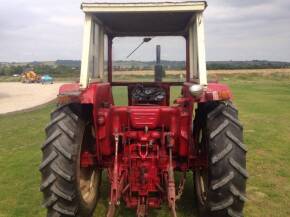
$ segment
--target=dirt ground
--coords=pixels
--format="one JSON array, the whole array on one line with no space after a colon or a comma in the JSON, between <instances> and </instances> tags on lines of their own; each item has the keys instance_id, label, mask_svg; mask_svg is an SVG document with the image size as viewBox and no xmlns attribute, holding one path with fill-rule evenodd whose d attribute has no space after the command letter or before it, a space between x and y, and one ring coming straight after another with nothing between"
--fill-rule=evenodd
<instances>
[{"instance_id":1,"label":"dirt ground","mask_svg":"<svg viewBox=\"0 0 290 217\"><path fill-rule=\"evenodd\" d=\"M45 84L47 85L37 84L25 84L18 82L0 82L0 114L3 114L18 111L29 109L46 103L52 100L57 96L59 88L63 83Z\"/></svg>"}]
</instances>

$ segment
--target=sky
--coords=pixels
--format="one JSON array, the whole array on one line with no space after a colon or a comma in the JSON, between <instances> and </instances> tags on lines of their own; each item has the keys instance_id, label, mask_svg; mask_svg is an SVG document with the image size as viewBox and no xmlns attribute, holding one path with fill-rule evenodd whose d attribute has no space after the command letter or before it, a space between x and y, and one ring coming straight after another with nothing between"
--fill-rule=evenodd
<instances>
[{"instance_id":1,"label":"sky","mask_svg":"<svg viewBox=\"0 0 290 217\"><path fill-rule=\"evenodd\" d=\"M208 7L205 13L206 54L207 60L251 60L255 59L264 60L290 61L290 0L208 0ZM0 62L22 61L46 61L60 59L81 59L83 22L84 16L80 8L80 0L74 0L0 0ZM131 59L142 60L151 60L155 58L155 44L161 44L162 48L162 59L175 60L184 60L184 40L181 38L154 38L150 43L145 45L132 56ZM124 59L129 52L140 42L140 38L131 40L125 39L120 40L116 39L114 43L114 59Z\"/></svg>"}]
</instances>

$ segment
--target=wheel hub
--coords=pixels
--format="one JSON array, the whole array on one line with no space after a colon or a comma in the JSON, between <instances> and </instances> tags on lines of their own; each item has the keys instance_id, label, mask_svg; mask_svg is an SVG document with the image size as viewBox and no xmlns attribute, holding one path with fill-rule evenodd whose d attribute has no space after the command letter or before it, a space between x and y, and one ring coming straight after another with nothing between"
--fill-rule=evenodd
<instances>
[{"instance_id":1,"label":"wheel hub","mask_svg":"<svg viewBox=\"0 0 290 217\"><path fill-rule=\"evenodd\" d=\"M80 188L81 194L85 202L89 203L90 202L94 199L97 192L98 178L99 175L98 172L91 168L81 168L80 175Z\"/></svg>"}]
</instances>

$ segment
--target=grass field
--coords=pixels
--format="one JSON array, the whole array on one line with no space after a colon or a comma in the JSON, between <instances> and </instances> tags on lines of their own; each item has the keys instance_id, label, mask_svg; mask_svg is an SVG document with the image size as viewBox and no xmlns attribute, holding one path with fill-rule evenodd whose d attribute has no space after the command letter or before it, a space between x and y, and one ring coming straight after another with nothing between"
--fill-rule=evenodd
<instances>
[{"instance_id":1,"label":"grass field","mask_svg":"<svg viewBox=\"0 0 290 217\"><path fill-rule=\"evenodd\" d=\"M248 161L247 165L250 175L247 188L248 201L244 212L246 217L290 217L290 81L289 77L241 76L229 76L224 78L222 82L228 83L234 92L234 101L240 111L240 119L244 123L245 133L245 142L248 146ZM41 208L42 196L39 191L40 175L38 171L38 167L41 157L40 146L44 139L43 129L49 120L49 113L55 106L51 105L34 112L4 116L0 116L0 217L38 217L45 216L45 210ZM196 210L194 206L193 187L189 178L182 200L178 202L178 217L196 217ZM94 217L104 217L107 204L107 199L106 195L101 198ZM114 92L119 105L124 103L126 97L125 90L121 88ZM169 216L169 213L166 207L159 210L151 211L150 216L161 217ZM119 217L134 217L134 211L123 208L119 212ZM108 187L104 186L102 190L105 194ZM177 95L179 90L175 89L172 94Z\"/></svg>"}]
</instances>

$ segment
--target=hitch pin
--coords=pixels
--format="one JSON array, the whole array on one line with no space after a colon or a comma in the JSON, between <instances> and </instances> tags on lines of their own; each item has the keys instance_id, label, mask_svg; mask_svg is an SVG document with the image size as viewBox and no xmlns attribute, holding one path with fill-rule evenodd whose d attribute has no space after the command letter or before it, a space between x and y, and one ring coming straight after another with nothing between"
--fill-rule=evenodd
<instances>
[{"instance_id":1,"label":"hitch pin","mask_svg":"<svg viewBox=\"0 0 290 217\"><path fill-rule=\"evenodd\" d=\"M139 154L141 158L141 159L145 159L147 157L148 153L148 148L149 144L147 143L146 142L145 149L145 153L142 152L142 147L145 147L141 144L138 145L139 150Z\"/></svg>"}]
</instances>

